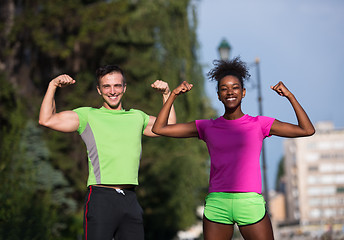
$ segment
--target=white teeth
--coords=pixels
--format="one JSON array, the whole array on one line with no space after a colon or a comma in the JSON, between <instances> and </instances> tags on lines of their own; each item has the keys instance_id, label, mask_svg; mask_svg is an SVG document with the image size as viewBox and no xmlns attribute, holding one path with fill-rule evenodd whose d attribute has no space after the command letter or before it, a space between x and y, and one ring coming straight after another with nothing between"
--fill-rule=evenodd
<instances>
[{"instance_id":1,"label":"white teeth","mask_svg":"<svg viewBox=\"0 0 344 240\"><path fill-rule=\"evenodd\" d=\"M233 101L237 98L228 98L225 100L232 101Z\"/></svg>"}]
</instances>

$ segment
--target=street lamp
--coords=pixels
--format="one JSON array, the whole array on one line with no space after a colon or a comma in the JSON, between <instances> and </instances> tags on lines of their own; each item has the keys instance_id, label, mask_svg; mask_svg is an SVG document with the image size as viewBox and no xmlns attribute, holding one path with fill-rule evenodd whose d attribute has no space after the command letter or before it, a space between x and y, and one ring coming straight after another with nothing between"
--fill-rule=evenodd
<instances>
[{"instance_id":1,"label":"street lamp","mask_svg":"<svg viewBox=\"0 0 344 240\"><path fill-rule=\"evenodd\" d=\"M264 196L266 203L267 209L269 205L268 185L267 181L265 153L264 141L263 140L261 154L262 152L262 162L263 176ZM258 101L259 115L261 116L263 115L262 102L261 86L260 71L260 59L256 57L254 64L256 68L257 80ZM231 46L229 44L226 39L223 39L220 44L218 48L219 53L221 61L222 60L228 60L230 55Z\"/></svg>"},{"instance_id":2,"label":"street lamp","mask_svg":"<svg viewBox=\"0 0 344 240\"><path fill-rule=\"evenodd\" d=\"M227 41L226 39L223 39L220 44L218 48L218 49L220 56L221 60L227 60L229 59L229 55L231 48L231 47Z\"/></svg>"}]
</instances>

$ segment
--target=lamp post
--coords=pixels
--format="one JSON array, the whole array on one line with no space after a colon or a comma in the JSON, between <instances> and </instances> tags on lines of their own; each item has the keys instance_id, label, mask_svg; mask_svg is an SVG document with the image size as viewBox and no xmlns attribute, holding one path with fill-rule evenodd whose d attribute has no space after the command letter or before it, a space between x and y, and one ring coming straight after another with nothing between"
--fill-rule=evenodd
<instances>
[{"instance_id":1,"label":"lamp post","mask_svg":"<svg viewBox=\"0 0 344 240\"><path fill-rule=\"evenodd\" d=\"M262 160L263 180L264 192L264 196L266 203L267 209L269 206L268 183L267 184L266 164L265 151L264 142L263 140L261 154L262 152ZM260 59L256 57L254 64L256 68L257 80L258 105L259 115L263 115L262 99L261 88L260 67ZM222 60L228 60L230 55L231 46L229 44L226 39L223 39L220 44L218 48L219 53L221 61Z\"/></svg>"},{"instance_id":2,"label":"lamp post","mask_svg":"<svg viewBox=\"0 0 344 240\"><path fill-rule=\"evenodd\" d=\"M220 58L223 60L227 60L229 59L229 55L230 53L231 47L226 39L223 39L220 43L219 48L218 46L219 55L220 53Z\"/></svg>"}]
</instances>

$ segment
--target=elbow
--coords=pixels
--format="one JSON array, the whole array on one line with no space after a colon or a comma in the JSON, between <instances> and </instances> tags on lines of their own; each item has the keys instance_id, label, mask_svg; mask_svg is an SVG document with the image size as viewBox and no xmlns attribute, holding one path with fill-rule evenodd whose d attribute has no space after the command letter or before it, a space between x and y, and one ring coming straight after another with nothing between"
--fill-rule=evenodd
<instances>
[{"instance_id":1,"label":"elbow","mask_svg":"<svg viewBox=\"0 0 344 240\"><path fill-rule=\"evenodd\" d=\"M159 135L159 130L155 127L153 125L152 130L152 132L155 134Z\"/></svg>"},{"instance_id":2,"label":"elbow","mask_svg":"<svg viewBox=\"0 0 344 240\"><path fill-rule=\"evenodd\" d=\"M39 119L38 122L39 125L44 126L45 126L45 122L43 120Z\"/></svg>"},{"instance_id":3,"label":"elbow","mask_svg":"<svg viewBox=\"0 0 344 240\"><path fill-rule=\"evenodd\" d=\"M314 135L316 131L315 131L314 127L310 129L308 129L306 130L304 136L306 136L306 137Z\"/></svg>"},{"instance_id":4,"label":"elbow","mask_svg":"<svg viewBox=\"0 0 344 240\"><path fill-rule=\"evenodd\" d=\"M159 126L155 124L154 124L151 130L153 133L161 136L164 136L165 128L161 126Z\"/></svg>"},{"instance_id":5,"label":"elbow","mask_svg":"<svg viewBox=\"0 0 344 240\"><path fill-rule=\"evenodd\" d=\"M315 134L316 131L313 127L308 133L310 134L307 136L311 136Z\"/></svg>"},{"instance_id":6,"label":"elbow","mask_svg":"<svg viewBox=\"0 0 344 240\"><path fill-rule=\"evenodd\" d=\"M46 127L49 127L48 121L40 118L38 121L39 125Z\"/></svg>"}]
</instances>

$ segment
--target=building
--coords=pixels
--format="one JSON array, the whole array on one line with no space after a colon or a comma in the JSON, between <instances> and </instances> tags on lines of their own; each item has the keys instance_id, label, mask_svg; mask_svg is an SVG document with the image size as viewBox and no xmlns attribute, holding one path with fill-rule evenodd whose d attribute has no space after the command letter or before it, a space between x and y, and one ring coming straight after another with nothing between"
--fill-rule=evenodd
<instances>
[{"instance_id":1,"label":"building","mask_svg":"<svg viewBox=\"0 0 344 240\"><path fill-rule=\"evenodd\" d=\"M269 200L270 198L269 205L269 209L270 217L273 222L280 223L285 221L286 219L286 215L285 198L285 194L280 192L276 192L271 190L269 193Z\"/></svg>"},{"instance_id":2,"label":"building","mask_svg":"<svg viewBox=\"0 0 344 240\"><path fill-rule=\"evenodd\" d=\"M285 158L286 196L286 213L287 221L292 222L298 221L303 230L308 229L315 229L327 231L327 229L342 231L344 224L344 129L335 129L332 122L320 122L315 125L316 129L316 134L310 137L287 139L284 142Z\"/></svg>"}]
</instances>

